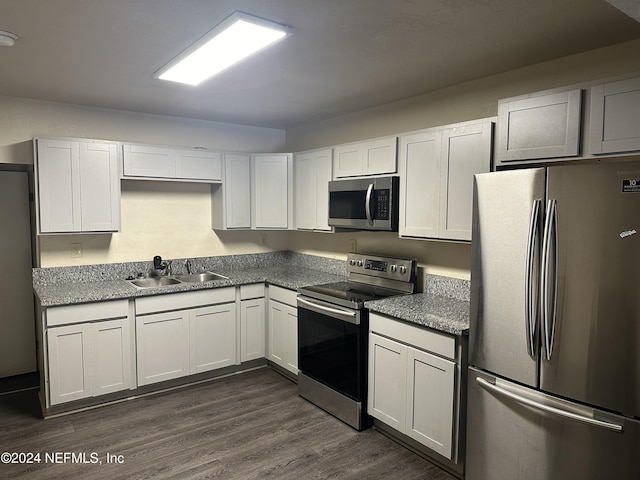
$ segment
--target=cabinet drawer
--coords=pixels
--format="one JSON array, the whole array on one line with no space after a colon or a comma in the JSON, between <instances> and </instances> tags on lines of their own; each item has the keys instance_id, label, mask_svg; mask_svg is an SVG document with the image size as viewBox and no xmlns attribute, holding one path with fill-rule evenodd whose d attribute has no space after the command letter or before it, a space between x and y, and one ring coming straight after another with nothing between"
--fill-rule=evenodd
<instances>
[{"instance_id":1,"label":"cabinet drawer","mask_svg":"<svg viewBox=\"0 0 640 480\"><path fill-rule=\"evenodd\" d=\"M292 306L297 308L297 293L296 291L272 285L269 285L269 296L270 300L274 300L281 303Z\"/></svg>"},{"instance_id":2,"label":"cabinet drawer","mask_svg":"<svg viewBox=\"0 0 640 480\"><path fill-rule=\"evenodd\" d=\"M46 309L46 323L47 327L93 321L127 317L128 315L128 299L118 300L105 302L91 303L53 307Z\"/></svg>"},{"instance_id":3,"label":"cabinet drawer","mask_svg":"<svg viewBox=\"0 0 640 480\"><path fill-rule=\"evenodd\" d=\"M384 336L389 337L422 350L428 351L452 360L456 360L456 343L454 337L429 330L413 326L401 321L375 314L371 314L369 324L370 332L374 332Z\"/></svg>"},{"instance_id":4,"label":"cabinet drawer","mask_svg":"<svg viewBox=\"0 0 640 480\"><path fill-rule=\"evenodd\" d=\"M222 288L205 290L161 295L137 298L135 301L136 311L136 315L140 315L157 312L191 308L199 306L209 305L232 302L235 301L235 287Z\"/></svg>"},{"instance_id":5,"label":"cabinet drawer","mask_svg":"<svg viewBox=\"0 0 640 480\"><path fill-rule=\"evenodd\" d=\"M265 290L264 283L245 285L240 286L240 296L241 300L245 300L264 297L265 295Z\"/></svg>"}]
</instances>

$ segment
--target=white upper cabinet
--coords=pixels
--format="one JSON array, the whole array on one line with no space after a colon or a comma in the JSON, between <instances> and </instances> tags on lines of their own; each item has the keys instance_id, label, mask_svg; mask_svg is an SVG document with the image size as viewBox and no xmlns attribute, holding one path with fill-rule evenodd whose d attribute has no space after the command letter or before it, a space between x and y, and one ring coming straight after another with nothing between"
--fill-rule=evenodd
<instances>
[{"instance_id":1,"label":"white upper cabinet","mask_svg":"<svg viewBox=\"0 0 640 480\"><path fill-rule=\"evenodd\" d=\"M295 180L294 184L295 198L295 225L297 230L314 230L331 231L328 222L328 183L331 179L332 165L332 149L327 149L298 153L294 157L294 164Z\"/></svg>"},{"instance_id":2,"label":"white upper cabinet","mask_svg":"<svg viewBox=\"0 0 640 480\"><path fill-rule=\"evenodd\" d=\"M251 229L251 168L250 155L241 153L224 153L223 158L223 180L222 185L212 185L212 228L216 230L239 229Z\"/></svg>"},{"instance_id":3,"label":"white upper cabinet","mask_svg":"<svg viewBox=\"0 0 640 480\"><path fill-rule=\"evenodd\" d=\"M401 237L433 238L471 241L473 174L491 171L491 159L493 123L489 121L475 121L399 136L400 207L399 233Z\"/></svg>"},{"instance_id":4,"label":"white upper cabinet","mask_svg":"<svg viewBox=\"0 0 640 480\"><path fill-rule=\"evenodd\" d=\"M615 82L598 85L591 87L590 134L590 152L597 155L610 153L640 151L640 78L634 78Z\"/></svg>"},{"instance_id":5,"label":"white upper cabinet","mask_svg":"<svg viewBox=\"0 0 640 480\"><path fill-rule=\"evenodd\" d=\"M333 170L334 178L388 174L396 173L397 169L397 137L391 136L347 144L335 146L333 150Z\"/></svg>"},{"instance_id":6,"label":"white upper cabinet","mask_svg":"<svg viewBox=\"0 0 640 480\"><path fill-rule=\"evenodd\" d=\"M221 153L204 149L188 149L146 145L124 144L123 149L123 178L159 179L181 181L220 182L222 178Z\"/></svg>"},{"instance_id":7,"label":"white upper cabinet","mask_svg":"<svg viewBox=\"0 0 640 480\"><path fill-rule=\"evenodd\" d=\"M578 156L580 152L582 89L573 89L566 92L537 94L500 100L498 106L498 128L497 161L501 162Z\"/></svg>"},{"instance_id":8,"label":"white upper cabinet","mask_svg":"<svg viewBox=\"0 0 640 480\"><path fill-rule=\"evenodd\" d=\"M38 228L38 233L116 232L120 230L120 189L118 153L117 144L108 142L40 138L35 140L36 146L36 161Z\"/></svg>"},{"instance_id":9,"label":"white upper cabinet","mask_svg":"<svg viewBox=\"0 0 640 480\"><path fill-rule=\"evenodd\" d=\"M251 154L252 170L252 198L251 202L252 222L252 228L259 229L290 229L293 209L292 194L293 183L291 174L292 168L292 154L288 153L275 154Z\"/></svg>"}]
</instances>

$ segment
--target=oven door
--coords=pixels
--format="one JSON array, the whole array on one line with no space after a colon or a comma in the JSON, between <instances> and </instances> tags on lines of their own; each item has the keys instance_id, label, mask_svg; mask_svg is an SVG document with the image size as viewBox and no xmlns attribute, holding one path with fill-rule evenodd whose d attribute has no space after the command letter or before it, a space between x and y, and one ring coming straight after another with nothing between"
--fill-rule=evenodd
<instances>
[{"instance_id":1,"label":"oven door","mask_svg":"<svg viewBox=\"0 0 640 480\"><path fill-rule=\"evenodd\" d=\"M363 402L366 398L365 378L367 370L366 359L367 346L366 341L368 329L366 310L352 310L308 297L298 296L298 367L301 372L320 383L356 401Z\"/></svg>"}]
</instances>

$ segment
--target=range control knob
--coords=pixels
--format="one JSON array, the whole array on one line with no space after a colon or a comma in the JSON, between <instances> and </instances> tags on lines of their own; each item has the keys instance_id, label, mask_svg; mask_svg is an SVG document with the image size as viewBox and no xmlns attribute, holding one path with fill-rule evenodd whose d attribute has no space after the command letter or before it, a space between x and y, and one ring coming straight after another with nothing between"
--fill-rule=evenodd
<instances>
[{"instance_id":1,"label":"range control knob","mask_svg":"<svg viewBox=\"0 0 640 480\"><path fill-rule=\"evenodd\" d=\"M390 271L393 273L395 273L397 269L397 265L393 264L390 267Z\"/></svg>"},{"instance_id":2,"label":"range control knob","mask_svg":"<svg viewBox=\"0 0 640 480\"><path fill-rule=\"evenodd\" d=\"M357 265L358 267L362 267L363 265L363 264L362 260L357 260Z\"/></svg>"},{"instance_id":3,"label":"range control knob","mask_svg":"<svg viewBox=\"0 0 640 480\"><path fill-rule=\"evenodd\" d=\"M349 262L350 265L352 266L356 265L356 261L353 259L352 258Z\"/></svg>"},{"instance_id":4,"label":"range control knob","mask_svg":"<svg viewBox=\"0 0 640 480\"><path fill-rule=\"evenodd\" d=\"M406 266L402 265L399 268L400 275L401 274L405 274L407 269L406 270Z\"/></svg>"}]
</instances>

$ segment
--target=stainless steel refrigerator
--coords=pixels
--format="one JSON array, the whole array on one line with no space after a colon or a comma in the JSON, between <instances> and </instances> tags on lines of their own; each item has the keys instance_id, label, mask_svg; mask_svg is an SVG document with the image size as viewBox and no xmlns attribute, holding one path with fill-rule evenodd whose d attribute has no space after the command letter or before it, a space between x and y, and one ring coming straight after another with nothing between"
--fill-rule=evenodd
<instances>
[{"instance_id":1,"label":"stainless steel refrigerator","mask_svg":"<svg viewBox=\"0 0 640 480\"><path fill-rule=\"evenodd\" d=\"M468 397L466 480L640 479L640 161L602 161L594 164L560 165L475 175Z\"/></svg>"}]
</instances>

